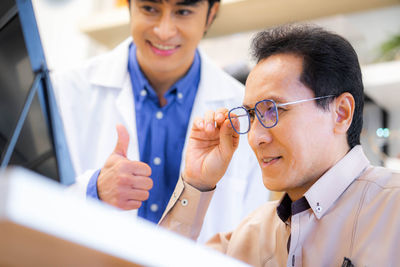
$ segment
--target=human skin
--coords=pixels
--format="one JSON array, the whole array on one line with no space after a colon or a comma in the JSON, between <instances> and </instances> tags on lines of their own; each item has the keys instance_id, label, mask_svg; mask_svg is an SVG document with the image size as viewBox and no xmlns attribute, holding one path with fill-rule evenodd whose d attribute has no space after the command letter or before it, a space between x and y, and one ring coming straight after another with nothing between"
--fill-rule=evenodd
<instances>
[{"instance_id":1,"label":"human skin","mask_svg":"<svg viewBox=\"0 0 400 267\"><path fill-rule=\"evenodd\" d=\"M351 124L354 111L354 97L348 93L343 93L331 102L328 109L324 109L316 105L315 100L286 106L279 109L279 117L278 124L272 128L264 128L256 118L252 120L248 137L249 143L257 158L262 171L264 185L270 190L287 192L293 201L299 199L319 178L348 152L350 148L347 142L346 133ZM202 160L198 160L194 157L187 157L184 178L188 183L203 191L212 189L222 176L219 170L226 170L234 150L223 144L233 144L237 137L231 131L223 130L227 121L224 110L197 120L192 133L199 132L190 139L187 151L188 155L194 154L202 155ZM260 61L251 72L246 83L246 90L243 103L246 108L253 108L256 102L266 99L273 99L276 103L281 103L314 98L314 92L300 81L303 65L303 59L299 56L292 54L277 54ZM217 121L215 130L209 129L203 125L212 125ZM210 138L195 138L202 133ZM224 116L224 124L215 118ZM210 166L217 171L210 171Z\"/></svg>"}]
</instances>

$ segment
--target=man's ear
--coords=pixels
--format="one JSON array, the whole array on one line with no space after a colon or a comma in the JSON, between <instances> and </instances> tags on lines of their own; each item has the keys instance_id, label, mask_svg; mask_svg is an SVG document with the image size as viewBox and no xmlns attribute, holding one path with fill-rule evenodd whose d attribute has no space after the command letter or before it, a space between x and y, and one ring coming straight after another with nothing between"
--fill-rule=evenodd
<instances>
[{"instance_id":1,"label":"man's ear","mask_svg":"<svg viewBox=\"0 0 400 267\"><path fill-rule=\"evenodd\" d=\"M207 32L209 28L212 24L214 20L219 9L220 4L219 2L215 2L211 8L210 8L207 19L206 25L205 32Z\"/></svg>"},{"instance_id":2,"label":"man's ear","mask_svg":"<svg viewBox=\"0 0 400 267\"><path fill-rule=\"evenodd\" d=\"M346 133L348 129L349 129L353 118L355 105L355 101L353 96L350 93L346 92L340 95L341 96L336 97L332 104L331 108L333 109L334 129L335 133Z\"/></svg>"}]
</instances>

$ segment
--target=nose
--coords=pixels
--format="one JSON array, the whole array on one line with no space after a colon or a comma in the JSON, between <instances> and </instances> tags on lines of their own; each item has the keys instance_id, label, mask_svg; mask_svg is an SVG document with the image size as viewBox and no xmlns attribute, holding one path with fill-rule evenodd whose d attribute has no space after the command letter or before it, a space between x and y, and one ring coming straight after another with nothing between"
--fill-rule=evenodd
<instances>
[{"instance_id":1,"label":"nose","mask_svg":"<svg viewBox=\"0 0 400 267\"><path fill-rule=\"evenodd\" d=\"M272 142L272 138L271 129L266 128L260 123L258 119L255 119L251 125L250 129L248 133L248 139L249 143L253 150L263 145L268 144Z\"/></svg>"},{"instance_id":2,"label":"nose","mask_svg":"<svg viewBox=\"0 0 400 267\"><path fill-rule=\"evenodd\" d=\"M170 39L177 34L177 29L173 19L170 14L168 14L164 13L160 18L158 22L154 28L154 31L158 38L162 41L166 41Z\"/></svg>"}]
</instances>

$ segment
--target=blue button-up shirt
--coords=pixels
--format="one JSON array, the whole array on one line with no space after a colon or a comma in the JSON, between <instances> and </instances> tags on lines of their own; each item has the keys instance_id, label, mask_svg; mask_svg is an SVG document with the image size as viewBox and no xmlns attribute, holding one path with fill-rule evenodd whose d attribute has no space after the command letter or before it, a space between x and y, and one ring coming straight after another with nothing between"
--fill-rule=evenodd
<instances>
[{"instance_id":1,"label":"blue button-up shirt","mask_svg":"<svg viewBox=\"0 0 400 267\"><path fill-rule=\"evenodd\" d=\"M179 177L181 159L187 130L191 112L200 79L200 57L197 51L194 58L194 62L184 77L178 81L166 92L164 96L167 102L166 106L161 107L156 93L144 75L140 68L136 58L136 48L133 44L130 48L130 58L128 67L131 78L135 104L136 120L140 157L141 161L147 163L152 169L152 177L154 185L150 192L149 199L143 203L138 212L139 216L157 223L161 217L171 196Z\"/></svg>"},{"instance_id":2,"label":"blue button-up shirt","mask_svg":"<svg viewBox=\"0 0 400 267\"><path fill-rule=\"evenodd\" d=\"M201 61L198 51L196 51L193 63L188 72L167 91L164 96L167 102L165 106L161 107L156 93L141 70L137 61L136 54L136 47L134 44L130 46L128 68L131 79L135 105L136 117L136 124L139 146L140 160L148 164L152 170L152 177L154 185L150 192L149 200L143 202L138 212L139 216L147 219L153 222L157 223L161 217L171 196L179 177L181 159L188 125L193 105L200 79ZM87 195L93 197L98 198L97 191L97 177L100 172L96 172L88 184Z\"/></svg>"}]
</instances>

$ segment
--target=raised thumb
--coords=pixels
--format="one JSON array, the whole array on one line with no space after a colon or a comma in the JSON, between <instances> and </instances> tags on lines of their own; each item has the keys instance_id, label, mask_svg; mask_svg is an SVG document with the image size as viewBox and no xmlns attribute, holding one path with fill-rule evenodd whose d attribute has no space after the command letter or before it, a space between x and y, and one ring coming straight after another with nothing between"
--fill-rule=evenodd
<instances>
[{"instance_id":1,"label":"raised thumb","mask_svg":"<svg viewBox=\"0 0 400 267\"><path fill-rule=\"evenodd\" d=\"M117 124L116 127L118 138L117 143L114 150L114 153L118 154L124 157L126 157L129 143L129 134L124 125L120 124Z\"/></svg>"}]
</instances>

